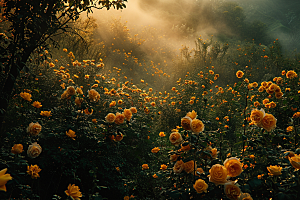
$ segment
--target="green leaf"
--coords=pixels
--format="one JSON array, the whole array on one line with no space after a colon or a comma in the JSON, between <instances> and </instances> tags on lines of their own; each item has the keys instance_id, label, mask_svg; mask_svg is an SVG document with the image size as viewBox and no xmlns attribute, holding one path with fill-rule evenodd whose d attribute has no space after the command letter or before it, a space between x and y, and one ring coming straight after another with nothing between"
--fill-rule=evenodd
<instances>
[{"instance_id":1,"label":"green leaf","mask_svg":"<svg viewBox=\"0 0 300 200\"><path fill-rule=\"evenodd\" d=\"M180 195L180 194L176 189L175 191L171 191L169 195L172 199L179 199Z\"/></svg>"}]
</instances>

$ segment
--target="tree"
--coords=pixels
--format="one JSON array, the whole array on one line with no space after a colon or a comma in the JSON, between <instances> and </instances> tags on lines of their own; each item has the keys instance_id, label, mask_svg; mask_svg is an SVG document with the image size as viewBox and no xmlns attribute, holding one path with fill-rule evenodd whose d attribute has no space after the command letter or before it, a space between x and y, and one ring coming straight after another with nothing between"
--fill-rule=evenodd
<instances>
[{"instance_id":1,"label":"tree","mask_svg":"<svg viewBox=\"0 0 300 200\"><path fill-rule=\"evenodd\" d=\"M0 33L0 131L2 127L5 114L14 86L15 82L19 75L21 70L28 70L26 64L33 53L40 53L45 51L49 42L57 47L59 46L52 37L54 37L70 30L67 23L71 21L76 21L83 12L91 13L93 8L98 9L106 8L107 10L111 8L122 9L126 7L124 3L125 0L117 0L113 1L109 0L21 0L0 0L0 31L3 33Z\"/></svg>"}]
</instances>

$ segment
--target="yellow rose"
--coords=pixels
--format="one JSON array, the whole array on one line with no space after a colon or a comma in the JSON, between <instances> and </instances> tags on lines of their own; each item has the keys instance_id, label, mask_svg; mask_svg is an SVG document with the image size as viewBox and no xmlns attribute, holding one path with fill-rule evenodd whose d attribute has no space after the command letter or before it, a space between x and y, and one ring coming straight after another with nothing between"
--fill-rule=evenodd
<instances>
[{"instance_id":1,"label":"yellow rose","mask_svg":"<svg viewBox=\"0 0 300 200\"><path fill-rule=\"evenodd\" d=\"M120 124L124 123L125 115L118 112L116 113L116 117L114 121L117 125L121 125Z\"/></svg>"},{"instance_id":2,"label":"yellow rose","mask_svg":"<svg viewBox=\"0 0 300 200\"><path fill-rule=\"evenodd\" d=\"M27 166L27 172L31 177L33 179L38 179L36 178L40 177L38 173L41 171L41 170L38 165L30 165L32 166Z\"/></svg>"},{"instance_id":3,"label":"yellow rose","mask_svg":"<svg viewBox=\"0 0 300 200\"><path fill-rule=\"evenodd\" d=\"M5 184L10 180L12 180L12 176L11 178L10 174L5 174L7 170L7 168L4 169L0 171L0 190L7 192L5 191L7 191L6 188Z\"/></svg>"},{"instance_id":4,"label":"yellow rose","mask_svg":"<svg viewBox=\"0 0 300 200\"><path fill-rule=\"evenodd\" d=\"M51 111L41 111L40 115L42 116L46 116L47 117L52 116L51 113Z\"/></svg>"},{"instance_id":5,"label":"yellow rose","mask_svg":"<svg viewBox=\"0 0 300 200\"><path fill-rule=\"evenodd\" d=\"M174 173L176 174L180 174L184 169L184 163L181 159L180 161L177 161L174 166L173 169Z\"/></svg>"},{"instance_id":6,"label":"yellow rose","mask_svg":"<svg viewBox=\"0 0 300 200\"><path fill-rule=\"evenodd\" d=\"M191 125L192 119L189 117L185 117L181 119L181 123L182 127L186 130L191 130L190 123Z\"/></svg>"},{"instance_id":7,"label":"yellow rose","mask_svg":"<svg viewBox=\"0 0 300 200\"><path fill-rule=\"evenodd\" d=\"M137 113L137 111L136 107L131 107L130 109L133 114L136 113Z\"/></svg>"},{"instance_id":8,"label":"yellow rose","mask_svg":"<svg viewBox=\"0 0 300 200\"><path fill-rule=\"evenodd\" d=\"M192 159L191 161L189 161L185 163L184 164L184 170L188 173L192 173L197 167L197 166Z\"/></svg>"},{"instance_id":9,"label":"yellow rose","mask_svg":"<svg viewBox=\"0 0 300 200\"><path fill-rule=\"evenodd\" d=\"M124 112L123 113L127 121L131 121L130 120L132 117L132 113L130 109L124 109Z\"/></svg>"},{"instance_id":10,"label":"yellow rose","mask_svg":"<svg viewBox=\"0 0 300 200\"><path fill-rule=\"evenodd\" d=\"M206 194L208 186L204 180L200 179L198 179L193 186L194 188L197 192L198 193L200 193L205 192Z\"/></svg>"},{"instance_id":11,"label":"yellow rose","mask_svg":"<svg viewBox=\"0 0 300 200\"><path fill-rule=\"evenodd\" d=\"M164 132L160 132L159 135L161 137L165 137L166 136Z\"/></svg>"},{"instance_id":12,"label":"yellow rose","mask_svg":"<svg viewBox=\"0 0 300 200\"><path fill-rule=\"evenodd\" d=\"M71 185L72 184L69 184L68 189L65 191L66 195L67 195L73 198L73 199L77 199L78 200L80 196L81 198L82 196L82 195L80 191L78 190L80 190L78 186L75 186L75 184Z\"/></svg>"},{"instance_id":13,"label":"yellow rose","mask_svg":"<svg viewBox=\"0 0 300 200\"><path fill-rule=\"evenodd\" d=\"M174 132L170 134L169 138L170 142L174 145L179 145L182 141L183 140L181 134L177 132Z\"/></svg>"},{"instance_id":14,"label":"yellow rose","mask_svg":"<svg viewBox=\"0 0 300 200\"><path fill-rule=\"evenodd\" d=\"M144 170L149 169L149 168L148 164L143 164L142 166L142 170Z\"/></svg>"},{"instance_id":15,"label":"yellow rose","mask_svg":"<svg viewBox=\"0 0 300 200\"><path fill-rule=\"evenodd\" d=\"M36 101L34 101L32 105L33 106L37 108L43 107L42 106L42 104L40 102Z\"/></svg>"},{"instance_id":16,"label":"yellow rose","mask_svg":"<svg viewBox=\"0 0 300 200\"><path fill-rule=\"evenodd\" d=\"M34 123L32 123L34 122L30 123L27 129L27 132L34 136L38 135L40 132L42 128L42 127L38 122Z\"/></svg>"},{"instance_id":17,"label":"yellow rose","mask_svg":"<svg viewBox=\"0 0 300 200\"><path fill-rule=\"evenodd\" d=\"M91 101L95 101L94 102L99 100L100 98L100 94L94 89L92 89L88 91L88 96Z\"/></svg>"},{"instance_id":18,"label":"yellow rose","mask_svg":"<svg viewBox=\"0 0 300 200\"><path fill-rule=\"evenodd\" d=\"M152 149L151 152L154 153L158 153L160 151L159 147L156 147Z\"/></svg>"},{"instance_id":19,"label":"yellow rose","mask_svg":"<svg viewBox=\"0 0 300 200\"><path fill-rule=\"evenodd\" d=\"M292 166L296 169L300 169L300 155L295 154L293 157L288 157L289 160Z\"/></svg>"},{"instance_id":20,"label":"yellow rose","mask_svg":"<svg viewBox=\"0 0 300 200\"><path fill-rule=\"evenodd\" d=\"M254 121L254 124L260 127L261 127L261 122L265 115L265 113L263 109L259 110L255 109L251 111L251 113L250 118L253 123Z\"/></svg>"},{"instance_id":21,"label":"yellow rose","mask_svg":"<svg viewBox=\"0 0 300 200\"><path fill-rule=\"evenodd\" d=\"M167 165L163 164L162 164L160 169L164 171L165 170L167 169Z\"/></svg>"},{"instance_id":22,"label":"yellow rose","mask_svg":"<svg viewBox=\"0 0 300 200\"><path fill-rule=\"evenodd\" d=\"M188 112L186 115L186 116L191 118L192 120L196 118L197 114L193 109L192 112Z\"/></svg>"},{"instance_id":23,"label":"yellow rose","mask_svg":"<svg viewBox=\"0 0 300 200\"><path fill-rule=\"evenodd\" d=\"M224 162L224 166L226 167L228 175L232 177L235 177L241 174L242 172L242 165L239 160L238 158L232 157L230 158L225 160Z\"/></svg>"},{"instance_id":24,"label":"yellow rose","mask_svg":"<svg viewBox=\"0 0 300 200\"><path fill-rule=\"evenodd\" d=\"M23 152L23 145L21 144L15 144L12 148L11 152L14 154L19 154Z\"/></svg>"},{"instance_id":25,"label":"yellow rose","mask_svg":"<svg viewBox=\"0 0 300 200\"><path fill-rule=\"evenodd\" d=\"M282 168L282 167L274 165L276 166L274 166L270 165L270 167L267 167L267 168L270 173L268 173L268 175L273 176L278 176L282 174L281 172Z\"/></svg>"},{"instance_id":26,"label":"yellow rose","mask_svg":"<svg viewBox=\"0 0 300 200\"><path fill-rule=\"evenodd\" d=\"M202 121L198 119L193 119L191 122L190 126L193 133L198 134L204 130L204 125Z\"/></svg>"},{"instance_id":27,"label":"yellow rose","mask_svg":"<svg viewBox=\"0 0 300 200\"><path fill-rule=\"evenodd\" d=\"M273 130L276 126L277 119L271 114L266 114L262 120L261 123L262 127L268 131L269 132Z\"/></svg>"},{"instance_id":28,"label":"yellow rose","mask_svg":"<svg viewBox=\"0 0 300 200\"><path fill-rule=\"evenodd\" d=\"M35 142L36 143L31 143L33 144L29 145L27 152L27 155L31 158L35 158L39 156L42 151L42 149L40 145Z\"/></svg>"},{"instance_id":29,"label":"yellow rose","mask_svg":"<svg viewBox=\"0 0 300 200\"><path fill-rule=\"evenodd\" d=\"M240 197L241 192L240 188L232 183L231 181L230 183L226 183L224 189L226 195L229 199L234 200L238 200L239 195Z\"/></svg>"},{"instance_id":30,"label":"yellow rose","mask_svg":"<svg viewBox=\"0 0 300 200\"><path fill-rule=\"evenodd\" d=\"M70 129L68 130L70 131L66 131L66 135L74 140L75 140L76 135L74 131Z\"/></svg>"},{"instance_id":31,"label":"yellow rose","mask_svg":"<svg viewBox=\"0 0 300 200\"><path fill-rule=\"evenodd\" d=\"M114 122L116 118L115 114L111 113L107 114L107 116L105 118L106 122L111 123L113 123Z\"/></svg>"},{"instance_id":32,"label":"yellow rose","mask_svg":"<svg viewBox=\"0 0 300 200\"><path fill-rule=\"evenodd\" d=\"M213 165L209 171L210 173L209 177L209 181L215 183L215 185L224 184L227 182L227 169L223 166L219 164L214 164L216 165Z\"/></svg>"},{"instance_id":33,"label":"yellow rose","mask_svg":"<svg viewBox=\"0 0 300 200\"><path fill-rule=\"evenodd\" d=\"M32 101L31 97L33 96L29 93L25 92L21 92L20 95L23 99L31 102Z\"/></svg>"},{"instance_id":34,"label":"yellow rose","mask_svg":"<svg viewBox=\"0 0 300 200\"><path fill-rule=\"evenodd\" d=\"M210 150L210 155L211 153L212 158L215 158L213 159L217 158L218 154L218 152L216 148L214 148Z\"/></svg>"}]
</instances>

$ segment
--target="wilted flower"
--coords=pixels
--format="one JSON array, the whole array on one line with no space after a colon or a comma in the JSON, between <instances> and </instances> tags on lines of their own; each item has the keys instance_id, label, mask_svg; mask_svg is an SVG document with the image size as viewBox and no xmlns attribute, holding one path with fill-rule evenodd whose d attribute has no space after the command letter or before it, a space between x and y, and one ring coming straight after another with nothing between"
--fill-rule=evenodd
<instances>
[{"instance_id":1,"label":"wilted flower","mask_svg":"<svg viewBox=\"0 0 300 200\"><path fill-rule=\"evenodd\" d=\"M241 191L239 187L235 185L231 182L227 182L229 183L225 183L224 190L227 197L232 200L237 200L241 193Z\"/></svg>"},{"instance_id":2,"label":"wilted flower","mask_svg":"<svg viewBox=\"0 0 300 200\"><path fill-rule=\"evenodd\" d=\"M96 100L97 102L100 98L100 94L94 89L92 89L88 91L88 95L90 100L95 102Z\"/></svg>"},{"instance_id":3,"label":"wilted flower","mask_svg":"<svg viewBox=\"0 0 300 200\"><path fill-rule=\"evenodd\" d=\"M180 174L184 169L184 163L181 159L180 161L177 161L174 166L173 169L174 173L176 174Z\"/></svg>"},{"instance_id":4,"label":"wilted flower","mask_svg":"<svg viewBox=\"0 0 300 200\"><path fill-rule=\"evenodd\" d=\"M42 151L42 149L40 145L38 144L36 143L38 142L35 142L30 145L29 146L27 151L27 155L31 158L35 158L39 156Z\"/></svg>"},{"instance_id":5,"label":"wilted flower","mask_svg":"<svg viewBox=\"0 0 300 200\"><path fill-rule=\"evenodd\" d=\"M84 111L85 114L87 115L91 115L93 113L93 109L86 108Z\"/></svg>"},{"instance_id":6,"label":"wilted flower","mask_svg":"<svg viewBox=\"0 0 300 200\"><path fill-rule=\"evenodd\" d=\"M27 129L27 132L34 136L38 135L41 131L42 127L38 122L34 123L32 123L34 122L30 123Z\"/></svg>"}]
</instances>

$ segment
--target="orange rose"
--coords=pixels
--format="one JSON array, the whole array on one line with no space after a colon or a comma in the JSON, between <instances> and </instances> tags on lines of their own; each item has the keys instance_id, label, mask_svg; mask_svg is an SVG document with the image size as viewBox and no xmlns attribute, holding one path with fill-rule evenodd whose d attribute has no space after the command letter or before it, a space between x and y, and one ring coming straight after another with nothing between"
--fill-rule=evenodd
<instances>
[{"instance_id":1,"label":"orange rose","mask_svg":"<svg viewBox=\"0 0 300 200\"><path fill-rule=\"evenodd\" d=\"M121 125L120 124L124 123L125 115L118 112L116 113L116 117L114 121L117 125Z\"/></svg>"},{"instance_id":2,"label":"orange rose","mask_svg":"<svg viewBox=\"0 0 300 200\"><path fill-rule=\"evenodd\" d=\"M127 121L131 121L130 120L132 117L132 113L130 109L124 109L124 112L123 113Z\"/></svg>"},{"instance_id":3,"label":"orange rose","mask_svg":"<svg viewBox=\"0 0 300 200\"><path fill-rule=\"evenodd\" d=\"M142 170L144 170L149 169L149 168L148 164L143 164L142 166Z\"/></svg>"},{"instance_id":4,"label":"orange rose","mask_svg":"<svg viewBox=\"0 0 300 200\"><path fill-rule=\"evenodd\" d=\"M159 147L156 147L152 149L151 152L154 153L158 153L160 151Z\"/></svg>"},{"instance_id":5,"label":"orange rose","mask_svg":"<svg viewBox=\"0 0 300 200\"><path fill-rule=\"evenodd\" d=\"M268 173L268 175L273 176L278 176L282 174L281 172L282 168L282 167L274 165L276 166L274 166L270 165L270 167L267 167L267 168L270 173Z\"/></svg>"},{"instance_id":6,"label":"orange rose","mask_svg":"<svg viewBox=\"0 0 300 200\"><path fill-rule=\"evenodd\" d=\"M265 115L265 113L263 109L259 110L255 109L251 111L251 113L250 118L253 123L254 121L254 124L260 127L261 127L261 122Z\"/></svg>"},{"instance_id":7,"label":"orange rose","mask_svg":"<svg viewBox=\"0 0 300 200\"><path fill-rule=\"evenodd\" d=\"M42 151L42 149L40 145L35 142L36 143L31 143L33 144L29 145L27 152L27 155L31 158L35 158L39 156Z\"/></svg>"},{"instance_id":8,"label":"orange rose","mask_svg":"<svg viewBox=\"0 0 300 200\"><path fill-rule=\"evenodd\" d=\"M111 123L113 123L115 121L116 117L113 113L111 113L107 114L107 116L105 118L106 122Z\"/></svg>"},{"instance_id":9,"label":"orange rose","mask_svg":"<svg viewBox=\"0 0 300 200\"><path fill-rule=\"evenodd\" d=\"M198 134L201 132L203 132L204 128L204 125L202 121L198 119L193 119L191 122L190 126L193 133Z\"/></svg>"},{"instance_id":10,"label":"orange rose","mask_svg":"<svg viewBox=\"0 0 300 200\"><path fill-rule=\"evenodd\" d=\"M117 141L121 141L123 138L123 134L118 134L116 135L114 140Z\"/></svg>"},{"instance_id":11,"label":"orange rose","mask_svg":"<svg viewBox=\"0 0 300 200\"><path fill-rule=\"evenodd\" d=\"M218 152L216 148L213 148L210 152L210 153L213 159L214 157L214 159L217 158L218 154Z\"/></svg>"},{"instance_id":12,"label":"orange rose","mask_svg":"<svg viewBox=\"0 0 300 200\"><path fill-rule=\"evenodd\" d=\"M12 148L11 152L14 154L19 154L23 152L23 145L21 144L15 144Z\"/></svg>"},{"instance_id":13,"label":"orange rose","mask_svg":"<svg viewBox=\"0 0 300 200\"><path fill-rule=\"evenodd\" d=\"M224 161L224 165L227 169L227 172L229 176L234 177L235 177L241 174L242 172L242 165L239 160L239 159L235 157L230 157L232 158L227 159Z\"/></svg>"},{"instance_id":14,"label":"orange rose","mask_svg":"<svg viewBox=\"0 0 300 200\"><path fill-rule=\"evenodd\" d=\"M191 118L186 116L187 117L185 117L181 119L181 123L182 127L186 130L191 130L191 127L190 127L192 120Z\"/></svg>"},{"instance_id":15,"label":"orange rose","mask_svg":"<svg viewBox=\"0 0 300 200\"><path fill-rule=\"evenodd\" d=\"M244 74L243 72L239 70L239 71L236 72L237 79L238 78L242 78Z\"/></svg>"},{"instance_id":16,"label":"orange rose","mask_svg":"<svg viewBox=\"0 0 300 200\"><path fill-rule=\"evenodd\" d=\"M197 193L201 193L205 192L206 194L208 186L204 180L200 179L198 179L193 186L194 188L197 192Z\"/></svg>"},{"instance_id":17,"label":"orange rose","mask_svg":"<svg viewBox=\"0 0 300 200\"><path fill-rule=\"evenodd\" d=\"M219 164L214 164L216 165L213 165L209 171L210 173L209 177L209 181L215 183L215 185L224 184L227 182L227 169L223 166Z\"/></svg>"},{"instance_id":18,"label":"orange rose","mask_svg":"<svg viewBox=\"0 0 300 200\"><path fill-rule=\"evenodd\" d=\"M173 169L174 173L176 174L180 174L184 169L184 163L181 159L180 161L177 161L174 166Z\"/></svg>"},{"instance_id":19,"label":"orange rose","mask_svg":"<svg viewBox=\"0 0 300 200\"><path fill-rule=\"evenodd\" d=\"M192 120L196 118L197 114L193 109L192 112L188 112L186 115L186 116L191 118Z\"/></svg>"},{"instance_id":20,"label":"orange rose","mask_svg":"<svg viewBox=\"0 0 300 200\"><path fill-rule=\"evenodd\" d=\"M182 138L181 134L177 132L173 132L169 137L170 142L174 145L179 145L183 139Z\"/></svg>"},{"instance_id":21,"label":"orange rose","mask_svg":"<svg viewBox=\"0 0 300 200\"><path fill-rule=\"evenodd\" d=\"M192 173L194 171L196 170L193 170L197 168L197 166L192 159L191 161L189 161L185 163L184 164L184 170L188 173Z\"/></svg>"},{"instance_id":22,"label":"orange rose","mask_svg":"<svg viewBox=\"0 0 300 200\"><path fill-rule=\"evenodd\" d=\"M262 127L268 131L269 132L273 130L276 126L277 119L271 114L266 114L262 120L261 123Z\"/></svg>"},{"instance_id":23,"label":"orange rose","mask_svg":"<svg viewBox=\"0 0 300 200\"><path fill-rule=\"evenodd\" d=\"M289 160L292 166L296 169L300 169L300 155L295 154L293 157L288 157Z\"/></svg>"},{"instance_id":24,"label":"orange rose","mask_svg":"<svg viewBox=\"0 0 300 200\"><path fill-rule=\"evenodd\" d=\"M130 110L133 114L136 113L137 113L137 111L136 107L131 107Z\"/></svg>"},{"instance_id":25,"label":"orange rose","mask_svg":"<svg viewBox=\"0 0 300 200\"><path fill-rule=\"evenodd\" d=\"M229 199L234 200L238 200L239 195L240 197L241 192L240 188L232 183L231 181L230 183L226 183L224 189L226 195Z\"/></svg>"},{"instance_id":26,"label":"orange rose","mask_svg":"<svg viewBox=\"0 0 300 200\"><path fill-rule=\"evenodd\" d=\"M78 197L82 197L82 195L78 186L75 186L75 184L71 185L72 184L69 184L68 189L65 191L66 195L70 196L73 199L79 200L80 198Z\"/></svg>"}]
</instances>

